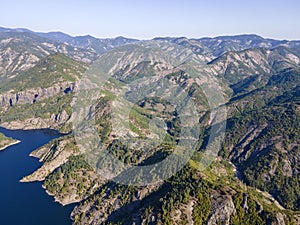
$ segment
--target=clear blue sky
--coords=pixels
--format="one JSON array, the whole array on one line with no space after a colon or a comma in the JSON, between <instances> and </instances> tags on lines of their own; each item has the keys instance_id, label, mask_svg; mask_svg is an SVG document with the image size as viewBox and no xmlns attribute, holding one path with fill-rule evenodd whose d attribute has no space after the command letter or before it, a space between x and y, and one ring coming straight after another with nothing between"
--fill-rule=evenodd
<instances>
[{"instance_id":1,"label":"clear blue sky","mask_svg":"<svg viewBox=\"0 0 300 225\"><path fill-rule=\"evenodd\" d=\"M1 2L0 26L13 28L22 27L28 28L32 30L45 32L52 31L60 31L74 35L84 35L89 34L98 37L110 37L123 36L144 39L148 39L158 36L176 36L197 37L227 35L231 35L245 33L253 33L268 37L280 39L300 39L300 0L204 0L185 0L180 1L176 0L109 0L105 1L101 0L9 0Z\"/></svg>"}]
</instances>

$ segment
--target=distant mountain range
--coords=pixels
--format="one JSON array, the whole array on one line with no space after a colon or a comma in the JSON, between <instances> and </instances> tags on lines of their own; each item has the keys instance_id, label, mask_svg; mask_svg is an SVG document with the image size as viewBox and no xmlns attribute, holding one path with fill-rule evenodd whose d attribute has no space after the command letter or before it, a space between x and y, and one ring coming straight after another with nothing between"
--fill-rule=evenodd
<instances>
[{"instance_id":1,"label":"distant mountain range","mask_svg":"<svg viewBox=\"0 0 300 225\"><path fill-rule=\"evenodd\" d=\"M75 37L59 32L40 33L21 28L17 29L4 28L0 28L1 47L2 61L9 53L13 59L11 63L5 62L0 66L0 70L4 71L8 74L14 71L23 70L14 64L22 65L18 59L13 57L21 57L23 61L27 59L26 68L38 61L40 57L58 52L68 55L77 60L89 63L96 59L98 55L108 51L116 47L128 44L138 43L139 40L122 37L103 39L96 38L89 35ZM192 50L196 54L201 56L204 60L209 61L214 59L227 52L234 51L239 51L252 48L261 48L272 49L280 46L295 49L300 48L300 41L282 41L270 39L265 39L256 35L238 35L236 36L224 36L212 38L189 39L184 37L174 38L165 37L165 38L158 37L153 39L155 41L163 41L186 47ZM11 46L14 48L5 49Z\"/></svg>"},{"instance_id":2,"label":"distant mountain range","mask_svg":"<svg viewBox=\"0 0 300 225\"><path fill-rule=\"evenodd\" d=\"M139 40L121 37L105 39L101 39L90 36L91 35L73 37L67 34L60 32L50 32L48 33L34 32L27 29L16 29L0 28L0 32L19 33L24 33L22 34L29 33L34 34L41 37L46 38L50 40L71 45L71 46L80 48L89 49L93 50L99 54L100 54L113 48L119 46L126 44L133 43L137 42Z\"/></svg>"},{"instance_id":3,"label":"distant mountain range","mask_svg":"<svg viewBox=\"0 0 300 225\"><path fill-rule=\"evenodd\" d=\"M300 40L294 41L267 39L254 34L249 34L245 35L227 36L222 36L210 38L189 39L185 37L159 37L152 39L155 40L166 41L184 46L188 46L192 49L197 53L202 53L206 50L212 52L214 56L219 56L223 53L229 51L237 51L248 48L273 48L278 46L293 47L300 47ZM48 39L62 43L66 43L70 45L75 47L87 49L91 49L95 50L99 54L100 54L113 48L119 46L126 44L135 43L140 40L123 37L109 38L104 39L96 38L90 35L80 36L73 37L67 34L60 32L50 32L46 33L36 32L26 29L19 28L15 29L5 28L0 27L0 32L21 33L31 33Z\"/></svg>"}]
</instances>

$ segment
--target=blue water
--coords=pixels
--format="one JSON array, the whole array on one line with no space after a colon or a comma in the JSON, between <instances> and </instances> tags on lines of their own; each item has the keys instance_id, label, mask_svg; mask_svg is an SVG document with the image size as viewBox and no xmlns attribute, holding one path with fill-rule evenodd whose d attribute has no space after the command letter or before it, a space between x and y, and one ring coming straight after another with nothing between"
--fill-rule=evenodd
<instances>
[{"instance_id":1,"label":"blue water","mask_svg":"<svg viewBox=\"0 0 300 225\"><path fill-rule=\"evenodd\" d=\"M63 207L58 203L54 202L54 198L46 194L41 182L25 183L20 183L19 180L23 177L30 174L42 165L36 158L29 157L29 153L61 135L57 132L52 130L30 130L26 131L22 130L8 130L0 127L0 132L8 136L21 141L21 143L11 146L3 151L0 151L0 225L71 225L70 214L75 205L71 205Z\"/></svg>"}]
</instances>

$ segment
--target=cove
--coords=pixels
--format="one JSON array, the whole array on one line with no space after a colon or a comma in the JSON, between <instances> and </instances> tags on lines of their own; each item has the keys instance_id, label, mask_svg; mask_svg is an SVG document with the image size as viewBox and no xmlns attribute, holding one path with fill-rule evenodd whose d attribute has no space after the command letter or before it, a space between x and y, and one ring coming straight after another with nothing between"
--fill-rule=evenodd
<instances>
[{"instance_id":1,"label":"cove","mask_svg":"<svg viewBox=\"0 0 300 225\"><path fill-rule=\"evenodd\" d=\"M42 187L42 182L20 183L19 180L23 177L30 174L40 167L41 163L35 158L29 156L30 152L42 146L52 140L61 136L59 132L47 129L35 130L10 130L0 127L0 132L21 142L6 149L0 152L0 198L1 202L0 207L0 225L71 225L70 215L75 205L70 205L63 207L59 203L55 202L53 197L49 196Z\"/></svg>"}]
</instances>

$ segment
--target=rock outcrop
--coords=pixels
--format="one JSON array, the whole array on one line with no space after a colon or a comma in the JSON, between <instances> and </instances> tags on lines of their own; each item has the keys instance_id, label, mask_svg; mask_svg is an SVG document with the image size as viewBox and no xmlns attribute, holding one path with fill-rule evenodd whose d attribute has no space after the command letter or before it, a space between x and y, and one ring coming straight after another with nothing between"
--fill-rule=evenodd
<instances>
[{"instance_id":1,"label":"rock outcrop","mask_svg":"<svg viewBox=\"0 0 300 225\"><path fill-rule=\"evenodd\" d=\"M6 93L4 93L0 94L0 107L7 107L19 104L32 104L43 99L49 98L55 96L59 94L66 94L73 91L75 87L75 83L73 82L64 82L62 83L56 84L50 87L44 88L40 88L29 90L22 91L15 93L13 91Z\"/></svg>"},{"instance_id":2,"label":"rock outcrop","mask_svg":"<svg viewBox=\"0 0 300 225\"><path fill-rule=\"evenodd\" d=\"M75 149L73 149L66 147L70 140L64 140L59 142L59 145L53 144L51 146L47 145L36 151L30 154L30 156L37 157L42 161L44 162L42 166L32 174L23 178L22 178L21 182L25 182L42 181L57 168L61 165L67 162L68 158L72 155L75 155L76 153ZM49 161L48 159L46 158L52 155Z\"/></svg>"},{"instance_id":3,"label":"rock outcrop","mask_svg":"<svg viewBox=\"0 0 300 225\"><path fill-rule=\"evenodd\" d=\"M230 224L230 219L231 215L235 214L236 212L235 206L230 195L223 195L215 191L212 195L211 199L212 201L212 205L211 214L207 223L209 225L221 224L228 225Z\"/></svg>"}]
</instances>

